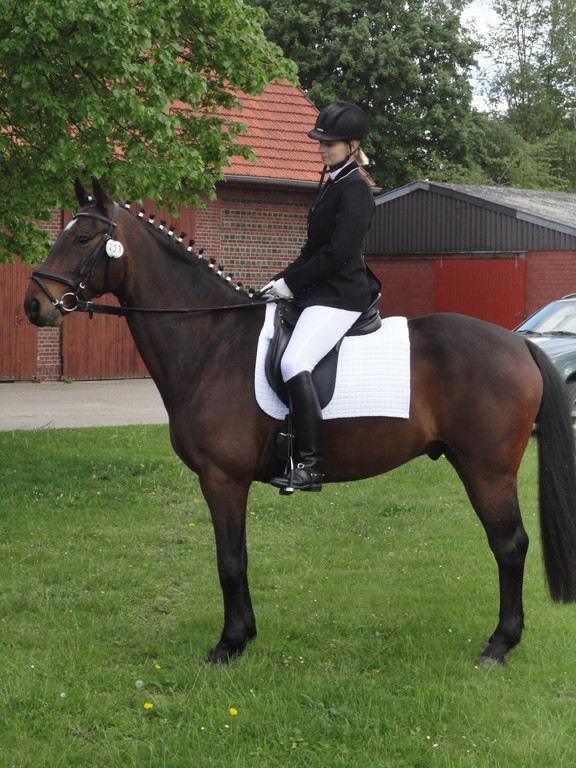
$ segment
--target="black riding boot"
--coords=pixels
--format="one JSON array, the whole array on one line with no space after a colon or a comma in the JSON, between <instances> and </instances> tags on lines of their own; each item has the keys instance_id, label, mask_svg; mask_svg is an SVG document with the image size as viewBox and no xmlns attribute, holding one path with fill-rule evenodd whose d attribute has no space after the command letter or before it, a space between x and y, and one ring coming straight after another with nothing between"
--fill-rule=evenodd
<instances>
[{"instance_id":1,"label":"black riding boot","mask_svg":"<svg viewBox=\"0 0 576 768\"><path fill-rule=\"evenodd\" d=\"M293 490L314 491L320 491L322 487L322 414L315 386L311 375L307 370L298 374L286 382L292 416L295 438L295 455L293 468L283 477L277 477L270 480L271 484L289 493Z\"/></svg>"}]
</instances>

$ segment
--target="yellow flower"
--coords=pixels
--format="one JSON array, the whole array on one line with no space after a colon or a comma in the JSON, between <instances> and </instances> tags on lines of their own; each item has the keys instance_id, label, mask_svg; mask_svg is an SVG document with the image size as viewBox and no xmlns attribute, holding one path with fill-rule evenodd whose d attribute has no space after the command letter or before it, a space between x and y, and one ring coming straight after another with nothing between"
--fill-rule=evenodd
<instances>
[{"instance_id":1,"label":"yellow flower","mask_svg":"<svg viewBox=\"0 0 576 768\"><path fill-rule=\"evenodd\" d=\"M238 713L237 709L233 707L231 707L229 711L231 716L236 716Z\"/></svg>"},{"instance_id":2,"label":"yellow flower","mask_svg":"<svg viewBox=\"0 0 576 768\"><path fill-rule=\"evenodd\" d=\"M144 705L144 707L146 710L150 710L152 709L154 705L152 703L148 702L147 701Z\"/></svg>"},{"instance_id":3,"label":"yellow flower","mask_svg":"<svg viewBox=\"0 0 576 768\"><path fill-rule=\"evenodd\" d=\"M161 668L160 664L156 663L155 666L156 669L160 669Z\"/></svg>"}]
</instances>

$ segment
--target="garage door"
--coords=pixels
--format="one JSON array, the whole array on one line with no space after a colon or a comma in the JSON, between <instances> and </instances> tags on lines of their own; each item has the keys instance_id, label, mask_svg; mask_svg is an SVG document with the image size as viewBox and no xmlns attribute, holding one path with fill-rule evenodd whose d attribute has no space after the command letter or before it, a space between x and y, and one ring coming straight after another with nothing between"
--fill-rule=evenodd
<instances>
[{"instance_id":1,"label":"garage door","mask_svg":"<svg viewBox=\"0 0 576 768\"><path fill-rule=\"evenodd\" d=\"M132 339L125 319L115 316L95 315L91 321L87 314L71 313L62 325L62 366L64 378L76 380L89 380L145 377L148 373ZM112 297L102 297L98 303L118 304Z\"/></svg>"},{"instance_id":2,"label":"garage door","mask_svg":"<svg viewBox=\"0 0 576 768\"><path fill-rule=\"evenodd\" d=\"M3 331L0 335L0 381L32 380L36 374L37 336L37 327L28 324L23 305L25 293L27 289L32 268L18 263L0 265L0 327Z\"/></svg>"},{"instance_id":3,"label":"garage door","mask_svg":"<svg viewBox=\"0 0 576 768\"><path fill-rule=\"evenodd\" d=\"M521 258L501 259L489 259L477 258L459 259L443 258L435 263L435 312L456 312L473 316L511 329L520 323L525 316L525 299L526 289L525 260Z\"/></svg>"}]
</instances>

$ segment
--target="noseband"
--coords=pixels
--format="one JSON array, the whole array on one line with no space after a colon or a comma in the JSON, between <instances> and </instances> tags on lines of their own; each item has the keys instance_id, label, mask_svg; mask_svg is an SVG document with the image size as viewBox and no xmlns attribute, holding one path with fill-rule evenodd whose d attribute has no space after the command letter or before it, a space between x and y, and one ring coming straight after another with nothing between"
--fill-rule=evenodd
<instances>
[{"instance_id":1,"label":"noseband","mask_svg":"<svg viewBox=\"0 0 576 768\"><path fill-rule=\"evenodd\" d=\"M119 204L114 201L112 220L98 214L89 212L78 212L73 216L73 220L81 217L85 217L98 220L108 224L108 230L103 236L80 268L77 281L42 269L36 270L31 274L31 279L38 284L55 308L63 315L76 309L80 300L80 294L85 288L88 282L93 275L104 253L108 253L109 257L108 268L115 255L112 248L112 255L107 249L107 243L114 240L113 233L116 226L119 213ZM56 299L43 280L51 280L68 286L72 290L62 295L60 299Z\"/></svg>"}]
</instances>

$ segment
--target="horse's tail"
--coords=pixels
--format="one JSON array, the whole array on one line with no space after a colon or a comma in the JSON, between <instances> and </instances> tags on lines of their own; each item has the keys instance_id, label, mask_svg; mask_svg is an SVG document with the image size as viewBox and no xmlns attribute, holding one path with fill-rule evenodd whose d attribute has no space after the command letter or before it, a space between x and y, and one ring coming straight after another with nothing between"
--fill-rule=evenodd
<instances>
[{"instance_id":1,"label":"horse's tail","mask_svg":"<svg viewBox=\"0 0 576 768\"><path fill-rule=\"evenodd\" d=\"M527 340L527 345L534 360L540 371L543 382L543 393L539 411L536 418L539 449L539 496L541 537L546 575L550 594L553 600L567 602L576 601L576 484L575 437L572 424L571 411L565 386L559 374L545 353L536 345Z\"/></svg>"}]
</instances>

